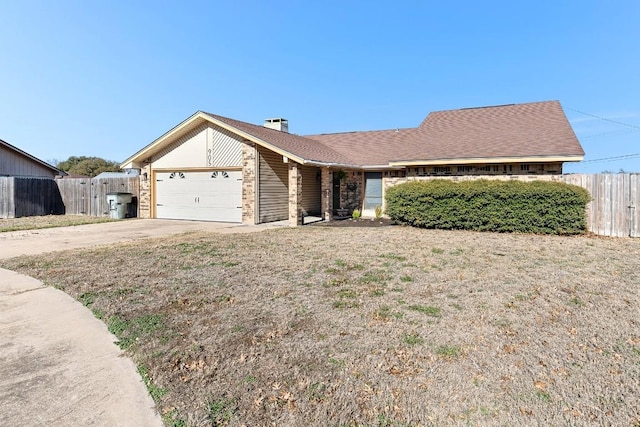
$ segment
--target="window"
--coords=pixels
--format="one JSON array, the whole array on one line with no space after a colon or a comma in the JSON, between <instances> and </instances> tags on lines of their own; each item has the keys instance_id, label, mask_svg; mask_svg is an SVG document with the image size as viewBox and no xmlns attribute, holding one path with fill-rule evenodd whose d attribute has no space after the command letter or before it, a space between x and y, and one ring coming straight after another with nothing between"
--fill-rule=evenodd
<instances>
[{"instance_id":1,"label":"window","mask_svg":"<svg viewBox=\"0 0 640 427\"><path fill-rule=\"evenodd\" d=\"M446 166L448 167L434 167L434 172L437 173L446 173L450 172L450 167Z\"/></svg>"},{"instance_id":2,"label":"window","mask_svg":"<svg viewBox=\"0 0 640 427\"><path fill-rule=\"evenodd\" d=\"M365 172L365 186L364 205L364 209L374 209L378 206L382 206L382 172Z\"/></svg>"},{"instance_id":3,"label":"window","mask_svg":"<svg viewBox=\"0 0 640 427\"><path fill-rule=\"evenodd\" d=\"M470 172L472 171L472 167L470 166L458 166L457 169L458 172Z\"/></svg>"},{"instance_id":4,"label":"window","mask_svg":"<svg viewBox=\"0 0 640 427\"><path fill-rule=\"evenodd\" d=\"M530 165L528 164L521 164L520 166L520 170L523 171L529 171L530 167Z\"/></svg>"}]
</instances>

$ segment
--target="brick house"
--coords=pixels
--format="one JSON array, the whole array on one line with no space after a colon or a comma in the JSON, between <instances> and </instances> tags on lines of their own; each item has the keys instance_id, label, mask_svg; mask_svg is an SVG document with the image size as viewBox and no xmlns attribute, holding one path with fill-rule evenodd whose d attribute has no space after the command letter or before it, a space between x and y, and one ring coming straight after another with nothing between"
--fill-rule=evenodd
<instances>
[{"instance_id":1,"label":"brick house","mask_svg":"<svg viewBox=\"0 0 640 427\"><path fill-rule=\"evenodd\" d=\"M139 214L143 217L238 222L254 224L288 219L292 226L301 225L306 215L316 215L328 220L339 210L361 209L364 216L372 215L376 206L384 207L384 192L389 186L409 180L442 178L459 179L553 179L562 174L563 163L583 160L584 152L558 101L541 102L432 112L415 128L299 136L288 133L288 122L282 118L269 119L261 126L199 111L123 162L123 169L140 169L141 187Z\"/></svg>"}]
</instances>

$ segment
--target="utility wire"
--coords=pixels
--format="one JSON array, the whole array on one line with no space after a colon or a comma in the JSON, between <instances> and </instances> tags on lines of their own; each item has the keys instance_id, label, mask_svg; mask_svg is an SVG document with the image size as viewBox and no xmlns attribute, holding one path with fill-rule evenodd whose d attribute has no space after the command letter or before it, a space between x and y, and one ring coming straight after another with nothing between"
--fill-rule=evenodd
<instances>
[{"instance_id":1,"label":"utility wire","mask_svg":"<svg viewBox=\"0 0 640 427\"><path fill-rule=\"evenodd\" d=\"M635 125L618 121L602 117L592 114L588 113L568 107L567 108L567 109L587 116L594 118L612 123L623 126L630 127L635 129L640 130L640 126Z\"/></svg>"},{"instance_id":2,"label":"utility wire","mask_svg":"<svg viewBox=\"0 0 640 427\"><path fill-rule=\"evenodd\" d=\"M630 154L619 156L603 158L598 159L586 160L585 160L580 163L589 163L608 162L622 160L626 160L631 159L640 158L640 153L636 153L634 154Z\"/></svg>"}]
</instances>

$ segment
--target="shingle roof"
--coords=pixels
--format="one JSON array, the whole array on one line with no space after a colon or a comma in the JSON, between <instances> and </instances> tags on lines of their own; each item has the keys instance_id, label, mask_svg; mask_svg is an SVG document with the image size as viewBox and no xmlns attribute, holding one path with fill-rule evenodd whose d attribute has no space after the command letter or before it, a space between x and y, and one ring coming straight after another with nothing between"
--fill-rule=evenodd
<instances>
[{"instance_id":1,"label":"shingle roof","mask_svg":"<svg viewBox=\"0 0 640 427\"><path fill-rule=\"evenodd\" d=\"M224 123L274 146L282 150L297 156L307 161L327 163L336 163L344 165L355 165L350 158L318 141L286 132L276 130L240 121L209 113L204 113L209 116Z\"/></svg>"},{"instance_id":2,"label":"shingle roof","mask_svg":"<svg viewBox=\"0 0 640 427\"><path fill-rule=\"evenodd\" d=\"M441 163L496 161L500 159L554 158L558 161L580 159L584 153L558 101L540 102L442 111L430 113L420 125L415 128L300 136L205 112L198 112L135 154L123 164L142 160L168 143L202 120L209 120L225 126L269 148L305 162L361 167L390 166L422 162Z\"/></svg>"},{"instance_id":3,"label":"shingle roof","mask_svg":"<svg viewBox=\"0 0 640 427\"><path fill-rule=\"evenodd\" d=\"M558 101L543 102L431 112L418 128L395 130L315 135L307 137L323 143L346 156L350 156L353 161L361 165L377 165L405 161L420 161L509 158L583 156L584 152L577 139Z\"/></svg>"}]
</instances>

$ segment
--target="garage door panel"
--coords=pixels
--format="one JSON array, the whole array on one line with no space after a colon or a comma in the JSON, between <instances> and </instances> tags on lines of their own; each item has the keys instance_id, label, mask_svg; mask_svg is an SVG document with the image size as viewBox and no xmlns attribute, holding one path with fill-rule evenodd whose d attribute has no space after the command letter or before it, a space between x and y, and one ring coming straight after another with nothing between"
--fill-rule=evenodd
<instances>
[{"instance_id":1,"label":"garage door panel","mask_svg":"<svg viewBox=\"0 0 640 427\"><path fill-rule=\"evenodd\" d=\"M211 171L207 172L156 172L156 218L199 220L229 222L242 222L242 175L241 171Z\"/></svg>"}]
</instances>

